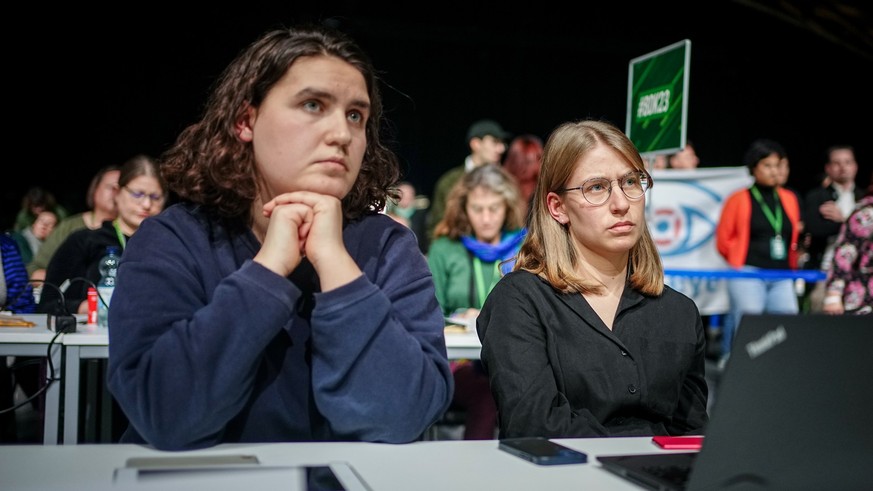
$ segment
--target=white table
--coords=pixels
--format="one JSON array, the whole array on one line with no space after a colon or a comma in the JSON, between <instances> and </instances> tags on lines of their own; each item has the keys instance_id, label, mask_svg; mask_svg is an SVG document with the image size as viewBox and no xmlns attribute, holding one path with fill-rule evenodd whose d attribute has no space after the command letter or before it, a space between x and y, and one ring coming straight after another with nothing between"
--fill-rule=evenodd
<instances>
[{"instance_id":1,"label":"white table","mask_svg":"<svg viewBox=\"0 0 873 491\"><path fill-rule=\"evenodd\" d=\"M667 453L652 444L650 437L631 438L559 439L555 441L588 454L588 463L553 466L537 466L498 449L497 440L418 442L400 445L389 444L336 442L326 443L289 443L221 445L208 449L189 452L161 452L139 445L112 445L44 446L40 445L0 446L0 487L6 491L63 489L96 491L122 489L113 485L113 471L124 466L129 457L234 454L249 454L257 456L262 465L317 465L337 461L348 461L373 491L390 490L442 491L487 490L563 490L567 489L628 490L640 489L635 485L602 469L596 459L597 455L649 453ZM227 472L227 489L252 489Z\"/></svg>"},{"instance_id":2,"label":"white table","mask_svg":"<svg viewBox=\"0 0 873 491\"><path fill-rule=\"evenodd\" d=\"M467 359L480 359L481 345L477 332L452 333L447 331L445 335L448 360Z\"/></svg>"},{"instance_id":3,"label":"white table","mask_svg":"<svg viewBox=\"0 0 873 491\"><path fill-rule=\"evenodd\" d=\"M56 339L54 332L47 328L47 314L16 314L15 316L36 323L35 327L0 327L0 356L23 356L48 357L48 348L53 339L55 343L52 347L51 360L56 377L63 378L63 368L61 363L62 339L64 335L59 335ZM60 403L60 391L61 383L51 381L45 393L44 436L43 440L45 444L57 444L59 435ZM2 478L0 478L0 488L2 488ZM51 376L51 372L46 375Z\"/></svg>"},{"instance_id":4,"label":"white table","mask_svg":"<svg viewBox=\"0 0 873 491\"><path fill-rule=\"evenodd\" d=\"M64 383L63 444L77 444L79 428L79 387L81 383L81 361L87 359L108 358L108 349L109 341L108 330L92 325L86 325L78 324L76 333L65 334L61 337L65 352ZM462 333L447 333L445 337L449 359L476 359L480 358L481 344L475 331Z\"/></svg>"},{"instance_id":5,"label":"white table","mask_svg":"<svg viewBox=\"0 0 873 491\"><path fill-rule=\"evenodd\" d=\"M78 444L79 416L79 387L81 383L81 360L86 359L108 359L108 349L109 341L108 330L95 325L79 324L76 333L64 334L63 339L65 361L64 376L64 411L63 444Z\"/></svg>"}]
</instances>

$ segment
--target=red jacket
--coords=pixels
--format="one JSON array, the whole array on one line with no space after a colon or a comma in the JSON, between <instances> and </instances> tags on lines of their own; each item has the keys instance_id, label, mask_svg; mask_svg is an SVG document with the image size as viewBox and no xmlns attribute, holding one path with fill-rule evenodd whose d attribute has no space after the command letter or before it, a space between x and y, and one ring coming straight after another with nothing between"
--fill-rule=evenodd
<instances>
[{"instance_id":1,"label":"red jacket","mask_svg":"<svg viewBox=\"0 0 873 491\"><path fill-rule=\"evenodd\" d=\"M752 200L749 189L744 189L735 192L728 197L723 206L720 219L716 229L716 246L718 251L732 267L741 267L745 265L750 239L750 228ZM792 226L792 231L788 254L788 261L791 269L797 269L798 265L797 243L800 230L800 212L798 200L794 193L783 188L777 188L777 192L783 208Z\"/></svg>"}]
</instances>

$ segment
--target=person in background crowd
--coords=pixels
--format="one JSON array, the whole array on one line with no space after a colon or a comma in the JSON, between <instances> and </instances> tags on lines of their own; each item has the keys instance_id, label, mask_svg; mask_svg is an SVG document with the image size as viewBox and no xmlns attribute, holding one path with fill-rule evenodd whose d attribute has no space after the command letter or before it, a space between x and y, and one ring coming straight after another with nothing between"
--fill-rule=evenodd
<instances>
[{"instance_id":1,"label":"person in background crowd","mask_svg":"<svg viewBox=\"0 0 873 491\"><path fill-rule=\"evenodd\" d=\"M428 239L425 221L426 217L426 210L429 203L426 197L416 195L416 191L414 187L410 182L404 181L397 184L397 190L401 196L397 200L389 199L386 205L385 210L385 214L411 229L416 235L420 248L423 253L427 253L428 243Z\"/></svg>"},{"instance_id":2,"label":"person in background crowd","mask_svg":"<svg viewBox=\"0 0 873 491\"><path fill-rule=\"evenodd\" d=\"M115 196L117 215L115 219L102 222L101 227L93 230L84 228L71 233L53 255L46 271L46 283L59 286L67 280L72 282L64 294L65 305L60 306L58 293L52 288L44 289L39 302L40 312L87 314L87 288L95 285L100 280L99 262L106 255L108 246L117 246L123 254L128 239L139 229L144 220L161 212L167 195L167 185L161 177L156 162L150 156L136 155L123 164L120 170L118 182L119 190Z\"/></svg>"},{"instance_id":3,"label":"person in background crowd","mask_svg":"<svg viewBox=\"0 0 873 491\"><path fill-rule=\"evenodd\" d=\"M412 228L411 216L418 210L414 207L415 201L415 190L411 183L404 181L395 186L400 196L397 200L389 200L386 205L385 210L386 215L394 219L405 226Z\"/></svg>"},{"instance_id":4,"label":"person in background crowd","mask_svg":"<svg viewBox=\"0 0 873 491\"><path fill-rule=\"evenodd\" d=\"M706 409L708 392L705 376L705 331L697 308L693 300L665 285L661 259L646 225L645 194L652 181L634 144L614 124L590 120L560 124L546 142L539 183L536 189L529 228L513 271L504 276L488 297L476 323L482 346L482 358L498 407L500 438L532 436L551 438L569 437L679 435L702 432L708 420Z\"/></svg>"},{"instance_id":5,"label":"person in background crowd","mask_svg":"<svg viewBox=\"0 0 873 491\"><path fill-rule=\"evenodd\" d=\"M15 240L7 233L0 233L0 311L16 313L34 313L36 305L28 280L25 268ZM11 410L15 403L14 396L18 378L13 376L13 370L9 368L8 356L0 356L0 412L0 443L15 443L19 441L18 430L15 411Z\"/></svg>"},{"instance_id":6,"label":"person in background crowd","mask_svg":"<svg viewBox=\"0 0 873 491\"><path fill-rule=\"evenodd\" d=\"M45 276L45 270L52 256L63 241L74 231L86 228L93 230L101 227L104 221L115 219L117 215L115 196L118 189L119 167L115 165L110 165L99 170L93 177L89 185L86 195L88 211L69 216L58 223L43 243L31 262L26 265L31 280L43 280Z\"/></svg>"},{"instance_id":7,"label":"person in background crowd","mask_svg":"<svg viewBox=\"0 0 873 491\"><path fill-rule=\"evenodd\" d=\"M50 234L57 223L58 217L53 208L45 208L38 212L33 223L20 231L14 232L11 236L16 243L25 267L32 262L35 253L39 251L46 237ZM30 397L36 396L40 384L40 365L42 358L34 356L18 356L16 359L15 384L21 387L22 391ZM39 302L43 288L42 281L32 281L32 286L27 292L28 302ZM34 406L41 417L45 414L42 407L44 401L41 397L39 400L34 399ZM31 280L42 280L38 277ZM6 361L1 356L0 360Z\"/></svg>"},{"instance_id":8,"label":"person in background crowd","mask_svg":"<svg viewBox=\"0 0 873 491\"><path fill-rule=\"evenodd\" d=\"M679 152L668 154L660 154L649 157L648 162L651 169L696 169L699 165L700 161L692 142L686 139L686 144Z\"/></svg>"},{"instance_id":9,"label":"person in background crowd","mask_svg":"<svg viewBox=\"0 0 873 491\"><path fill-rule=\"evenodd\" d=\"M0 311L8 311L14 313L34 313L36 306L24 267L23 261L15 241L9 233L0 233L0 265L3 269L0 278Z\"/></svg>"},{"instance_id":10,"label":"person in background crowd","mask_svg":"<svg viewBox=\"0 0 873 491\"><path fill-rule=\"evenodd\" d=\"M88 314L87 289L100 281L99 262L106 255L108 246L115 246L123 254L128 242L146 220L157 215L163 210L168 191L166 183L161 177L156 161L147 155L139 154L131 158L120 167L118 182L119 189L115 196L117 218L103 222L100 228L94 229L84 228L71 233L55 252L46 270L46 285L60 285L70 279L70 284L63 296L64 304L54 288L43 288L38 307L39 311L60 314ZM116 402L111 402L112 426L110 440L116 442L127 423L126 419ZM99 371L101 379L106 362L101 361ZM113 295L110 310L115 306Z\"/></svg>"},{"instance_id":11,"label":"person in background crowd","mask_svg":"<svg viewBox=\"0 0 873 491\"><path fill-rule=\"evenodd\" d=\"M494 163L478 167L466 174L453 189L448 198L445 215L435 229L434 238L428 253L428 264L433 274L436 296L446 317L454 316L464 319L476 319L488 294L501 277L500 263L515 257L524 235L524 218L519 190L513 177ZM495 403L490 391L488 378L479 361L464 361L452 363L455 382L455 390L452 408L465 411L464 438L469 440L494 439L497 423L497 413Z\"/></svg>"},{"instance_id":12,"label":"person in background crowd","mask_svg":"<svg viewBox=\"0 0 873 491\"><path fill-rule=\"evenodd\" d=\"M647 162L652 170L666 169L668 166L667 160L668 156L664 154L659 154L648 158Z\"/></svg>"},{"instance_id":13,"label":"person in background crowd","mask_svg":"<svg viewBox=\"0 0 873 491\"><path fill-rule=\"evenodd\" d=\"M864 193L863 189L855 185L858 168L853 147L846 145L838 145L829 148L827 152L827 161L824 166L825 180L822 186L817 186L806 193L803 202L804 241L807 257L803 269L816 269L826 272L830 270L834 247L834 243L846 218L853 210L857 201L861 199ZM821 312L825 289L825 282L820 281L807 293L808 312Z\"/></svg>"},{"instance_id":14,"label":"person in background crowd","mask_svg":"<svg viewBox=\"0 0 873 491\"><path fill-rule=\"evenodd\" d=\"M699 166L700 160L696 152L695 148L690 140L686 140L686 143L683 149L676 153L669 155L667 159L667 167L675 169L695 169Z\"/></svg>"},{"instance_id":15,"label":"person in background crowd","mask_svg":"<svg viewBox=\"0 0 873 491\"><path fill-rule=\"evenodd\" d=\"M47 209L38 213L32 224L22 230L11 234L18 246L22 259L26 265L33 261L34 255L38 252L45 240L52 231L58 222L58 216L54 210Z\"/></svg>"},{"instance_id":16,"label":"person in background crowd","mask_svg":"<svg viewBox=\"0 0 873 491\"><path fill-rule=\"evenodd\" d=\"M506 150L506 139L510 137L509 133L505 131L499 123L490 119L483 119L472 123L467 132L467 142L470 149L470 153L462 166L452 168L439 177L435 185L431 198L431 205L428 211L427 220L428 229L431 235L437 223L441 220L445 210L447 197L452 188L464 174L479 166L486 164L500 164L503 155Z\"/></svg>"},{"instance_id":17,"label":"person in background crowd","mask_svg":"<svg viewBox=\"0 0 873 491\"><path fill-rule=\"evenodd\" d=\"M537 136L529 134L525 134L514 137L510 144L502 165L516 180L520 190L522 211L527 220L531 203L539 175L543 151L543 144L541 139Z\"/></svg>"},{"instance_id":18,"label":"person in background crowd","mask_svg":"<svg viewBox=\"0 0 873 491\"><path fill-rule=\"evenodd\" d=\"M16 232L24 230L32 224L40 212L47 210L53 210L56 214L59 220L65 219L68 214L66 210L63 206L59 205L53 193L40 186L33 186L27 190L22 199L21 207L16 217L12 232Z\"/></svg>"},{"instance_id":19,"label":"person in background crowd","mask_svg":"<svg viewBox=\"0 0 873 491\"><path fill-rule=\"evenodd\" d=\"M431 274L411 230L381 212L400 176L398 157L381 141L382 104L375 70L365 53L346 35L331 28L304 26L268 31L238 55L224 71L207 102L201 120L187 127L162 158L162 171L179 201L143 225L124 250L109 314L109 388L132 423L121 441L146 443L165 450L200 448L227 442L336 441L410 442L420 437L447 409L454 389L445 346L443 315L435 296Z\"/></svg>"},{"instance_id":20,"label":"person in background crowd","mask_svg":"<svg viewBox=\"0 0 873 491\"><path fill-rule=\"evenodd\" d=\"M716 248L732 268L756 274L760 277L733 278L728 281L731 315L731 322L722 332L723 358L729 355L735 329L739 324L743 314L778 313L791 314L800 311L792 278L767 278L767 270L796 270L798 263L797 244L801 225L799 205L796 194L781 187L781 166L786 154L781 144L770 139L758 139L751 143L742 160L749 169L755 181L748 189L742 189L729 195L725 201L716 230Z\"/></svg>"},{"instance_id":21,"label":"person in background crowd","mask_svg":"<svg viewBox=\"0 0 873 491\"><path fill-rule=\"evenodd\" d=\"M830 314L861 314L868 315L873 313L873 172L864 196L859 200L854 210L843 225L834 246L834 252L826 282L826 294L823 301L823 312Z\"/></svg>"},{"instance_id":22,"label":"person in background crowd","mask_svg":"<svg viewBox=\"0 0 873 491\"><path fill-rule=\"evenodd\" d=\"M798 233L802 235L804 227L802 219L803 217L802 213L803 211L802 199L799 193L794 189L788 186L788 182L790 173L790 164L789 159L786 155L779 162L777 170L777 185L787 191L792 192L795 196L801 209L801 220L799 223L799 229Z\"/></svg>"}]
</instances>

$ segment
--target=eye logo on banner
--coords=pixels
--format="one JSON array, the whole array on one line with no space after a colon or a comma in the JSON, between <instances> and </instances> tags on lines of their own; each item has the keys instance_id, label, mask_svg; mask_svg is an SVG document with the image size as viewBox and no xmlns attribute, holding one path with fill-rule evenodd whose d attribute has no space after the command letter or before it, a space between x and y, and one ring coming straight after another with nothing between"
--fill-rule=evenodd
<instances>
[{"instance_id":1,"label":"eye logo on banner","mask_svg":"<svg viewBox=\"0 0 873 491\"><path fill-rule=\"evenodd\" d=\"M669 206L652 207L648 218L652 235L658 249L662 256L673 256L686 254L701 247L714 238L714 234L717 223L712 219L712 210L720 210L723 202L721 194L697 181L680 181L670 180L659 184L659 192L669 196L682 196L681 200L675 201Z\"/></svg>"},{"instance_id":2,"label":"eye logo on banner","mask_svg":"<svg viewBox=\"0 0 873 491\"><path fill-rule=\"evenodd\" d=\"M746 167L736 167L652 170L652 176L655 183L646 198L647 210L647 223L666 270L708 270L728 268L726 263L716 250L714 236L724 200L735 190L748 186L753 182ZM726 281L722 279L674 275L665 275L665 282L694 300L703 316L726 312L728 305Z\"/></svg>"}]
</instances>

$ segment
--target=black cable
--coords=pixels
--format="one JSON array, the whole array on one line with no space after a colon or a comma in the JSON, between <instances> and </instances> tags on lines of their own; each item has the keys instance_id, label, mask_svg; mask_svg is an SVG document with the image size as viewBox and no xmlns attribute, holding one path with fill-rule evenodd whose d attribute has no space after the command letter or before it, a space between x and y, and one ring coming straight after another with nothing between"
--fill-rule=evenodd
<instances>
[{"instance_id":1,"label":"black cable","mask_svg":"<svg viewBox=\"0 0 873 491\"><path fill-rule=\"evenodd\" d=\"M47 349L47 358L50 369L51 376L46 379L46 383L35 392L24 400L12 406L12 407L0 410L0 415L14 411L28 404L47 391L50 386L53 382L60 381L60 378L56 377L54 372L54 368L51 355L51 350L56 340L65 331L57 331L49 343ZM24 366L31 363L28 362L20 366ZM12 386L14 389L15 385L13 382Z\"/></svg>"},{"instance_id":2,"label":"black cable","mask_svg":"<svg viewBox=\"0 0 873 491\"><path fill-rule=\"evenodd\" d=\"M47 353L46 357L49 370L44 385L26 399L11 407L0 410L0 415L14 411L30 403L48 390L52 383L62 380L56 375L51 353L52 349L59 336L68 332L68 331L58 326L57 317L55 315L55 324L56 330L55 334L47 345ZM100 294L95 284L89 279L82 277L75 278L66 280L60 287L50 282L43 280L31 280L31 282L39 282L45 285L51 286L58 293L62 316L66 316L76 318L68 310L64 293L73 283L82 282L93 288L97 291L98 301L105 301ZM29 360L19 365L13 364L16 369L31 364L35 364L39 362ZM28 290L26 289L19 294L14 301ZM33 289L33 286L29 281L28 288ZM71 326L75 329L75 321ZM15 384L11 385L14 389Z\"/></svg>"},{"instance_id":3,"label":"black cable","mask_svg":"<svg viewBox=\"0 0 873 491\"><path fill-rule=\"evenodd\" d=\"M48 390L52 383L61 380L56 375L51 353L55 343L60 335L69 332L58 325L57 316L55 318L56 330L55 334L47 345L47 353L46 358L49 369L45 380L45 384L25 400L9 408L0 410L0 414L4 414L8 412L14 411L32 401ZM63 316L71 317L75 320L75 316L69 313L64 295L65 289L44 280L33 280L52 287L57 291L62 309ZM79 277L68 281L72 282L81 280L93 285L88 279ZM75 322L71 325L75 330Z\"/></svg>"},{"instance_id":4,"label":"black cable","mask_svg":"<svg viewBox=\"0 0 873 491\"><path fill-rule=\"evenodd\" d=\"M78 282L84 283L88 286L94 288L97 293L98 301L104 303L104 305L108 305L102 297L96 284L92 281L87 278L83 277L76 277L74 278L65 280L62 284L60 288L62 291L66 291L69 287ZM66 303L64 301L64 311L66 315L70 315L66 307Z\"/></svg>"}]
</instances>

